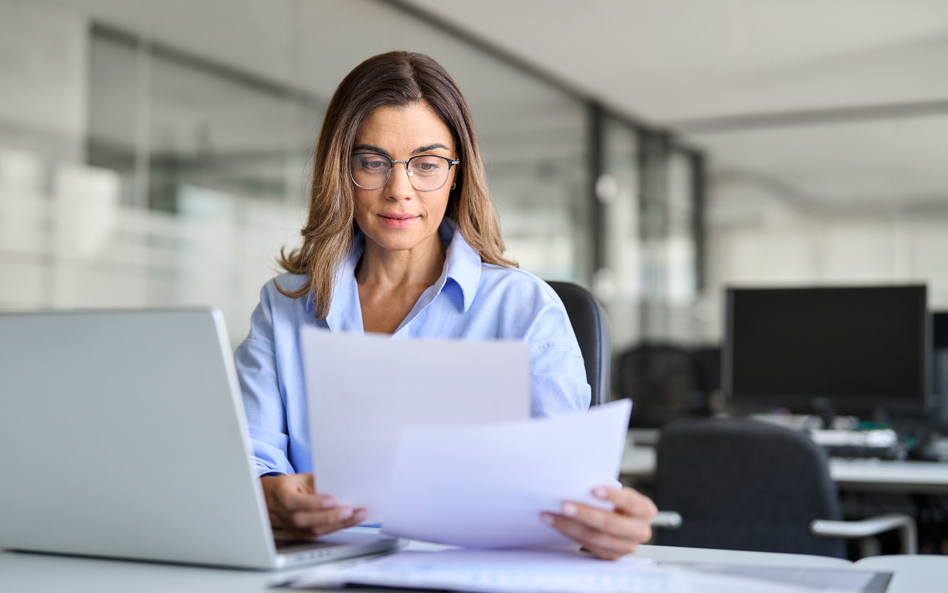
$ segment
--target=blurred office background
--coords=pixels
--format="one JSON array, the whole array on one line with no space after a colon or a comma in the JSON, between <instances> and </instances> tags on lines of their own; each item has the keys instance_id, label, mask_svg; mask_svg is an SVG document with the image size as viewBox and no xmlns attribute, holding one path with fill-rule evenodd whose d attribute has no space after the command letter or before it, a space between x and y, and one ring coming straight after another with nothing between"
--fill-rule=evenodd
<instances>
[{"instance_id":1,"label":"blurred office background","mask_svg":"<svg viewBox=\"0 0 948 593\"><path fill-rule=\"evenodd\" d=\"M309 160L324 108L337 83L358 61L385 50L406 49L431 54L453 74L471 104L510 256L541 278L575 281L592 289L608 310L616 353L643 342L713 347L721 341L724 286L927 282L932 309L948 307L948 3L923 1L552 1L220 0L0 0L0 310L213 305L223 309L235 345L245 336L261 284L277 272L275 257L281 246L294 247L306 209Z\"/></svg>"}]
</instances>

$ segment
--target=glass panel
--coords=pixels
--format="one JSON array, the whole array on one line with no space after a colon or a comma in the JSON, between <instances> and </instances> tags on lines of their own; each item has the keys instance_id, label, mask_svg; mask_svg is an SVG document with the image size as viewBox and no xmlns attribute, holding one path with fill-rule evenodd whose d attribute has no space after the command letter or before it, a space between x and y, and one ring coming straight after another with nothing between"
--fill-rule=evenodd
<instances>
[{"instance_id":1,"label":"glass panel","mask_svg":"<svg viewBox=\"0 0 948 593\"><path fill-rule=\"evenodd\" d=\"M697 267L698 263L695 218L696 201L694 179L693 160L689 155L669 145L666 139L652 136L647 139L645 159L645 175L642 225L644 270L643 292L644 296L643 339L687 344L702 341L705 333L696 305L697 291Z\"/></svg>"},{"instance_id":2,"label":"glass panel","mask_svg":"<svg viewBox=\"0 0 948 593\"><path fill-rule=\"evenodd\" d=\"M668 332L668 309L667 302L668 274L667 248L668 226L668 146L665 138L646 134L643 138L642 171L641 227L643 268L642 289L642 317L641 340L659 342L666 340Z\"/></svg>"},{"instance_id":3,"label":"glass panel","mask_svg":"<svg viewBox=\"0 0 948 593\"><path fill-rule=\"evenodd\" d=\"M199 62L190 63L184 58L171 59L158 54L153 56L150 67L150 157L151 163L150 206L155 209L177 211L178 187L194 185L274 202L297 202L304 186L304 161L314 140L314 128L325 108L325 101L284 86L272 85Z\"/></svg>"},{"instance_id":4,"label":"glass panel","mask_svg":"<svg viewBox=\"0 0 948 593\"><path fill-rule=\"evenodd\" d=\"M586 196L585 121L584 112L575 105L565 104L547 114L532 113L528 105L518 106L518 110L497 118L483 117L476 121L482 141L486 171L509 253L519 262L522 268L546 279L567 280L587 285L590 275L590 204Z\"/></svg>"},{"instance_id":5,"label":"glass panel","mask_svg":"<svg viewBox=\"0 0 948 593\"><path fill-rule=\"evenodd\" d=\"M695 213L692 161L687 154L673 150L669 155L668 174L667 236L665 240L666 273L665 301L668 311L668 324L666 337L672 341L688 343L695 341L699 334L693 307L697 292L697 258L694 221Z\"/></svg>"},{"instance_id":6,"label":"glass panel","mask_svg":"<svg viewBox=\"0 0 948 593\"><path fill-rule=\"evenodd\" d=\"M597 183L597 196L604 206L605 266L597 275L596 293L607 309L611 327L614 352L619 352L640 340L640 301L642 294L642 261L639 212L638 134L634 128L607 116L604 120L603 139L603 174Z\"/></svg>"}]
</instances>

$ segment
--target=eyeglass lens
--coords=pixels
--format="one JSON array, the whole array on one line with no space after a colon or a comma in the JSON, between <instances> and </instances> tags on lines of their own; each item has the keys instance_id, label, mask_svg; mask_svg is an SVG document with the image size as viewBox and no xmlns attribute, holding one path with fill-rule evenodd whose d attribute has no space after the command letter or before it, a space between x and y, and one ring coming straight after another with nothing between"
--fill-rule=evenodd
<instances>
[{"instance_id":1,"label":"eyeglass lens","mask_svg":"<svg viewBox=\"0 0 948 593\"><path fill-rule=\"evenodd\" d=\"M419 155L411 158L407 161L394 161L383 155L368 153L353 154L350 160L351 174L353 181L360 187L364 189L379 189L386 184L391 174L395 162L405 162L410 183L417 191L433 191L442 188L447 180L452 161L444 157L429 155Z\"/></svg>"}]
</instances>

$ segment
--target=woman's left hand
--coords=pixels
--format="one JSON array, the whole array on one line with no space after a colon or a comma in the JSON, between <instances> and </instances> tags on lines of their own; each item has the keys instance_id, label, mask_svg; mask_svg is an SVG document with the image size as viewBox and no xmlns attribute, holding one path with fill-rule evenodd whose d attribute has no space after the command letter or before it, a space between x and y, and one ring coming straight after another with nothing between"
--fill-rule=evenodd
<instances>
[{"instance_id":1,"label":"woman's left hand","mask_svg":"<svg viewBox=\"0 0 948 593\"><path fill-rule=\"evenodd\" d=\"M615 510L610 511L572 502L565 502L562 506L559 514L544 513L541 519L568 537L578 542L587 550L596 556L605 559L613 560L636 550L639 544L647 542L651 537L651 523L657 512L655 504L647 497L628 487L620 489L602 486L594 489L593 495L600 499L612 502Z\"/></svg>"}]
</instances>

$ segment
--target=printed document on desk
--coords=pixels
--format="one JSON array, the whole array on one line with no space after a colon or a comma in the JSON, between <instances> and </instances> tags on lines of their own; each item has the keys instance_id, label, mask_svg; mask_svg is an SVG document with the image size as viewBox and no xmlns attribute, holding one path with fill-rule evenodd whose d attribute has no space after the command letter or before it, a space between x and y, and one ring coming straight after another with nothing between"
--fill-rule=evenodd
<instances>
[{"instance_id":1,"label":"printed document on desk","mask_svg":"<svg viewBox=\"0 0 948 593\"><path fill-rule=\"evenodd\" d=\"M302 338L315 480L319 490L333 495L341 504L368 509L367 522L384 522L382 514L399 430L408 427L455 427L529 419L530 411L530 359L528 343L512 341L473 341L396 339L380 335L333 334L328 331L304 328Z\"/></svg>"},{"instance_id":2,"label":"printed document on desk","mask_svg":"<svg viewBox=\"0 0 948 593\"><path fill-rule=\"evenodd\" d=\"M611 562L572 553L513 550L450 550L438 552L402 552L376 559L349 564L322 566L302 573L280 584L293 588L337 588L345 585L462 591L487 593L882 593L890 575L865 571L716 565L670 566L630 556Z\"/></svg>"},{"instance_id":3,"label":"printed document on desk","mask_svg":"<svg viewBox=\"0 0 948 593\"><path fill-rule=\"evenodd\" d=\"M317 588L335 588L348 584L413 589L426 589L497 593L612 593L684 591L684 579L673 572L653 569L651 561L625 558L618 562L607 562L573 553L512 550L454 550L434 552L403 552L367 562L323 566L300 574L280 584L294 589Z\"/></svg>"},{"instance_id":4,"label":"printed document on desk","mask_svg":"<svg viewBox=\"0 0 948 593\"><path fill-rule=\"evenodd\" d=\"M594 487L613 484L618 476L632 403L626 399L595 407L588 412L511 423L453 428L419 428L402 430L398 443L382 532L417 540L475 548L578 549L578 545L541 521L542 511L558 512L566 500L607 508L612 505L591 496Z\"/></svg>"}]
</instances>

